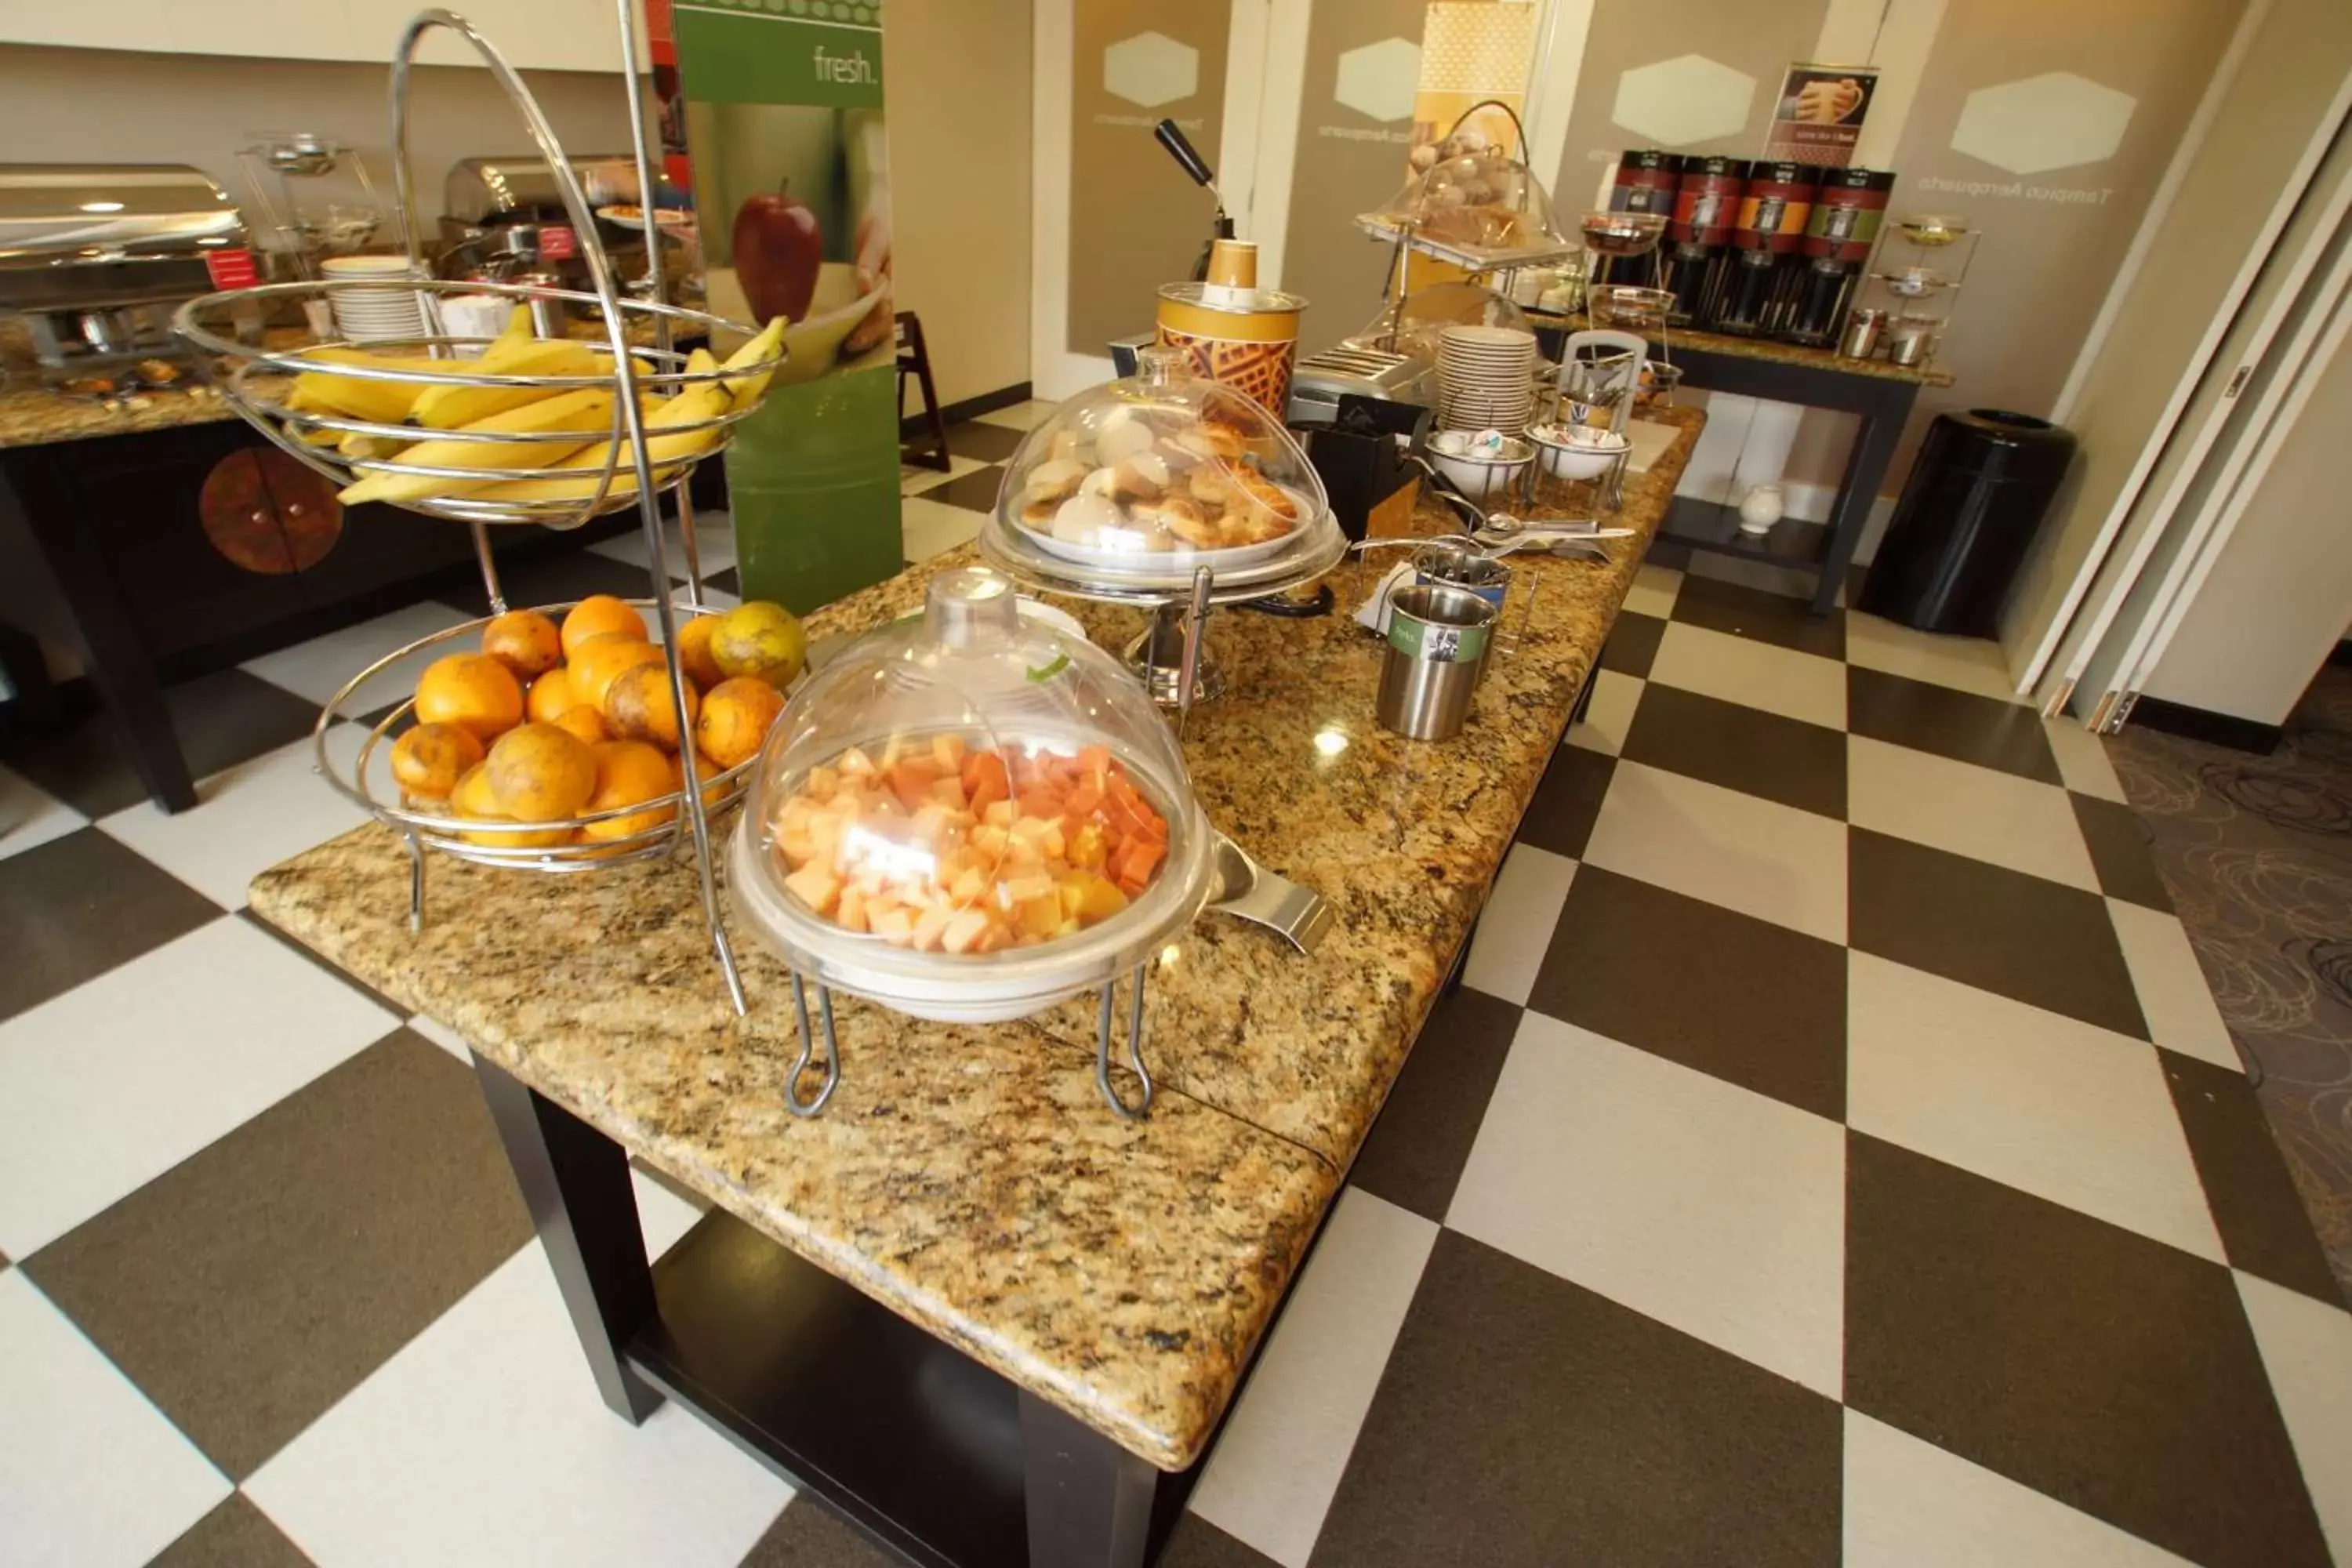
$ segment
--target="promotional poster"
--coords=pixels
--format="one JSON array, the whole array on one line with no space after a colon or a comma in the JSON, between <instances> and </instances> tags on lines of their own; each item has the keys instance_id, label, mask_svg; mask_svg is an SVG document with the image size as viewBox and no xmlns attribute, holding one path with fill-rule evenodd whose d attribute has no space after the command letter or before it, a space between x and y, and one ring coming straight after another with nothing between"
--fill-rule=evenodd
<instances>
[{"instance_id":1,"label":"promotional poster","mask_svg":"<svg viewBox=\"0 0 2352 1568\"><path fill-rule=\"evenodd\" d=\"M1838 167L1849 167L1874 92L1878 73L1874 68L1801 63L1792 64L1785 75L1762 154L1766 159Z\"/></svg>"}]
</instances>

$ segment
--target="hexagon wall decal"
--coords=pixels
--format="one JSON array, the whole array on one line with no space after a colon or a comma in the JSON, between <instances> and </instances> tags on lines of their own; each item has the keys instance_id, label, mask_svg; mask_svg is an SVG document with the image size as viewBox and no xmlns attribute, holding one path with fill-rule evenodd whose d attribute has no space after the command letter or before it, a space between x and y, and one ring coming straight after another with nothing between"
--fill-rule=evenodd
<instances>
[{"instance_id":1,"label":"hexagon wall decal","mask_svg":"<svg viewBox=\"0 0 2352 1568\"><path fill-rule=\"evenodd\" d=\"M1756 79L1703 55L1690 54L1627 70L1621 76L1612 117L1616 124L1660 146L1670 147L1738 134L1746 124L1757 85Z\"/></svg>"},{"instance_id":2,"label":"hexagon wall decal","mask_svg":"<svg viewBox=\"0 0 2352 1568\"><path fill-rule=\"evenodd\" d=\"M1418 87L1420 47L1406 38L1392 37L1343 52L1339 58L1334 97L1339 103L1371 118L1388 122L1410 118Z\"/></svg>"},{"instance_id":3,"label":"hexagon wall decal","mask_svg":"<svg viewBox=\"0 0 2352 1568\"><path fill-rule=\"evenodd\" d=\"M1103 60L1104 90L1144 108L1153 108L1194 95L1198 85L1198 50L1157 32L1147 32L1120 40L1106 48Z\"/></svg>"},{"instance_id":4,"label":"hexagon wall decal","mask_svg":"<svg viewBox=\"0 0 2352 1568\"><path fill-rule=\"evenodd\" d=\"M2106 159L2116 151L2137 106L2136 98L2071 72L2053 72L1978 89L1968 96L1949 142L1953 149L2019 175Z\"/></svg>"}]
</instances>

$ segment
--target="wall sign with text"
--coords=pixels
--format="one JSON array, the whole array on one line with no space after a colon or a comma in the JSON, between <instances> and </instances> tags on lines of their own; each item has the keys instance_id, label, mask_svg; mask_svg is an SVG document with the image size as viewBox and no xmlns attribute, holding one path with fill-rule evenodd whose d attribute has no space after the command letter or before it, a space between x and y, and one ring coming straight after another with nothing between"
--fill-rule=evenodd
<instances>
[{"instance_id":1,"label":"wall sign with text","mask_svg":"<svg viewBox=\"0 0 2352 1568\"><path fill-rule=\"evenodd\" d=\"M1762 153L1766 159L1841 167L1849 166L1876 87L1878 73L1876 68L1797 62L1786 72Z\"/></svg>"}]
</instances>

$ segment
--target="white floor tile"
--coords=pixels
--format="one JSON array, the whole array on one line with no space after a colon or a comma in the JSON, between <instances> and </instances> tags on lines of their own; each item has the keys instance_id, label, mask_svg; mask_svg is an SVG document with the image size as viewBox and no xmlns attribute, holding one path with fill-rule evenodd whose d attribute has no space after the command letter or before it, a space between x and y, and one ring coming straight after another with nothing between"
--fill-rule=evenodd
<instances>
[{"instance_id":1,"label":"white floor tile","mask_svg":"<svg viewBox=\"0 0 2352 1568\"><path fill-rule=\"evenodd\" d=\"M1515 844L1509 850L1479 921L1465 963L1464 983L1480 991L1517 1004L1525 1004L1546 952L1573 879L1575 861L1528 844Z\"/></svg>"},{"instance_id":2,"label":"white floor tile","mask_svg":"<svg viewBox=\"0 0 2352 1568\"><path fill-rule=\"evenodd\" d=\"M23 1258L390 1031L397 1018L240 918L223 917L0 1025L0 1251Z\"/></svg>"},{"instance_id":3,"label":"white floor tile","mask_svg":"<svg viewBox=\"0 0 2352 1568\"><path fill-rule=\"evenodd\" d=\"M232 1492L231 1483L39 1291L20 1268L0 1273L0 1561L17 1568L131 1568L147 1562Z\"/></svg>"},{"instance_id":4,"label":"white floor tile","mask_svg":"<svg viewBox=\"0 0 2352 1568\"><path fill-rule=\"evenodd\" d=\"M1836 820L1668 772L1622 760L1617 765L1583 856L1588 862L1842 944L1846 938L1846 826Z\"/></svg>"},{"instance_id":5,"label":"white floor tile","mask_svg":"<svg viewBox=\"0 0 2352 1568\"><path fill-rule=\"evenodd\" d=\"M731 517L724 511L697 512L695 536L704 579L737 566L737 553ZM641 521L639 527L588 547L592 552L644 570L649 563ZM672 580L682 583L688 574L681 535L674 520L665 523L666 564Z\"/></svg>"},{"instance_id":6,"label":"white floor tile","mask_svg":"<svg viewBox=\"0 0 2352 1568\"><path fill-rule=\"evenodd\" d=\"M2066 1568L2180 1568L2185 1560L1930 1443L1849 1409L1844 1412L1843 1530L1844 1568L2005 1568L2060 1564Z\"/></svg>"},{"instance_id":7,"label":"white floor tile","mask_svg":"<svg viewBox=\"0 0 2352 1568\"><path fill-rule=\"evenodd\" d=\"M1034 400L976 416L979 422L1025 431L1042 422L1058 405L1052 400Z\"/></svg>"},{"instance_id":8,"label":"white floor tile","mask_svg":"<svg viewBox=\"0 0 2352 1568\"><path fill-rule=\"evenodd\" d=\"M1685 574L1679 570L1644 562L1638 569L1624 603L1623 609L1663 619L1670 616Z\"/></svg>"},{"instance_id":9,"label":"white floor tile","mask_svg":"<svg viewBox=\"0 0 2352 1568\"><path fill-rule=\"evenodd\" d=\"M470 1069L473 1064L469 1047L457 1032L424 1015L416 1015L406 1020L409 1028L446 1051Z\"/></svg>"},{"instance_id":10,"label":"white floor tile","mask_svg":"<svg viewBox=\"0 0 2352 1568\"><path fill-rule=\"evenodd\" d=\"M2219 1262L2223 1253L2156 1052L2148 1044L1856 951L1849 954L1847 1123L1862 1131Z\"/></svg>"},{"instance_id":11,"label":"white floor tile","mask_svg":"<svg viewBox=\"0 0 2352 1568\"><path fill-rule=\"evenodd\" d=\"M1212 1523L1287 1568L1305 1568L1439 1229L1434 1224L1358 1188L1348 1188L1335 1210L1211 1458L1189 1506Z\"/></svg>"},{"instance_id":12,"label":"white floor tile","mask_svg":"<svg viewBox=\"0 0 2352 1568\"><path fill-rule=\"evenodd\" d=\"M1990 641L1922 632L1854 611L1845 616L1847 659L1859 667L2012 701L2017 700L2008 668L1998 645Z\"/></svg>"},{"instance_id":13,"label":"white floor tile","mask_svg":"<svg viewBox=\"0 0 2352 1568\"><path fill-rule=\"evenodd\" d=\"M338 793L315 772L313 743L309 737L207 778L198 786L199 805L186 812L168 815L148 800L101 819L100 828L229 910L244 907L249 882L259 872L370 820L365 812ZM330 756L341 763L356 753L367 732L357 725L342 724L329 733ZM374 763L388 770L389 749L379 747Z\"/></svg>"},{"instance_id":14,"label":"white floor tile","mask_svg":"<svg viewBox=\"0 0 2352 1568\"><path fill-rule=\"evenodd\" d=\"M247 1494L321 1568L382 1564L664 1564L666 1568L734 1568L791 1497L790 1489L690 1413L667 1402L638 1427L607 1411L595 1392L542 1250L527 1246L264 1465L246 1484Z\"/></svg>"},{"instance_id":15,"label":"white floor tile","mask_svg":"<svg viewBox=\"0 0 2352 1568\"><path fill-rule=\"evenodd\" d=\"M2337 1563L2352 1564L2352 1314L2239 1271L2235 1280L2324 1534Z\"/></svg>"},{"instance_id":16,"label":"white floor tile","mask_svg":"<svg viewBox=\"0 0 2352 1568\"><path fill-rule=\"evenodd\" d=\"M633 1166L631 1175L648 1261L656 1259L672 1247L708 1212L708 1205L698 1203Z\"/></svg>"},{"instance_id":17,"label":"white floor tile","mask_svg":"<svg viewBox=\"0 0 2352 1568\"><path fill-rule=\"evenodd\" d=\"M974 539L983 520L983 513L913 495L902 500L901 526L905 559L919 563Z\"/></svg>"},{"instance_id":18,"label":"white floor tile","mask_svg":"<svg viewBox=\"0 0 2352 1568\"><path fill-rule=\"evenodd\" d=\"M57 838L85 826L89 819L78 811L53 797L11 770L0 766L0 859Z\"/></svg>"},{"instance_id":19,"label":"white floor tile","mask_svg":"<svg viewBox=\"0 0 2352 1568\"><path fill-rule=\"evenodd\" d=\"M1667 626L1649 673L1648 679L1831 729L1844 730L1846 722L1846 670L1839 661L1677 621Z\"/></svg>"},{"instance_id":20,"label":"white floor tile","mask_svg":"<svg viewBox=\"0 0 2352 1568\"><path fill-rule=\"evenodd\" d=\"M987 466L979 459L951 453L948 470L901 464L901 496L915 495Z\"/></svg>"},{"instance_id":21,"label":"white floor tile","mask_svg":"<svg viewBox=\"0 0 2352 1568\"><path fill-rule=\"evenodd\" d=\"M425 601L246 662L242 668L322 707L335 692L369 665L409 643L461 624L480 613L434 601ZM371 679L344 707L345 716L355 718L411 696L425 666L448 653L478 651L469 639L455 639L404 659Z\"/></svg>"},{"instance_id":22,"label":"white floor tile","mask_svg":"<svg viewBox=\"0 0 2352 1568\"><path fill-rule=\"evenodd\" d=\"M1614 755L1622 749L1645 682L1614 670L1603 668L1594 672L1594 689L1582 720L1570 728L1566 737L1568 743Z\"/></svg>"},{"instance_id":23,"label":"white floor tile","mask_svg":"<svg viewBox=\"0 0 2352 1568\"><path fill-rule=\"evenodd\" d=\"M2096 893L2100 886L2067 792L2058 786L1861 735L1848 735L1848 819L1853 826L1901 837Z\"/></svg>"},{"instance_id":24,"label":"white floor tile","mask_svg":"<svg viewBox=\"0 0 2352 1568\"><path fill-rule=\"evenodd\" d=\"M2178 916L2111 897L2106 906L2153 1040L2158 1045L2236 1070L2245 1066L2220 1011L2190 941Z\"/></svg>"},{"instance_id":25,"label":"white floor tile","mask_svg":"<svg viewBox=\"0 0 2352 1568\"><path fill-rule=\"evenodd\" d=\"M1842 1389L1845 1132L1837 1123L1532 1012L1524 1016L1446 1218L1446 1225L1835 1399Z\"/></svg>"},{"instance_id":26,"label":"white floor tile","mask_svg":"<svg viewBox=\"0 0 2352 1568\"><path fill-rule=\"evenodd\" d=\"M2043 729L2065 787L2074 792L2127 805L2129 800L2116 773L2103 740L2072 717L2043 721Z\"/></svg>"}]
</instances>

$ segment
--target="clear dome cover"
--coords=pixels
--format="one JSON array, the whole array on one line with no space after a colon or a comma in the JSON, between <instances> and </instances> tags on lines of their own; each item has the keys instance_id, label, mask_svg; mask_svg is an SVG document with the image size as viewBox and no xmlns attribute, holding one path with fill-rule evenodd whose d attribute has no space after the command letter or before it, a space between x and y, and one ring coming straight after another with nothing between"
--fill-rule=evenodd
<instances>
[{"instance_id":1,"label":"clear dome cover","mask_svg":"<svg viewBox=\"0 0 2352 1568\"><path fill-rule=\"evenodd\" d=\"M977 566L945 572L930 583L923 613L868 634L813 678L790 701L765 744L730 853L730 887L739 915L781 957L820 981L916 1016L961 1022L1021 1016L1125 972L1197 916L1212 888L1213 835L1195 801L1173 736L1134 677L1112 656L1046 620L1023 613L1010 580Z\"/></svg>"},{"instance_id":2,"label":"clear dome cover","mask_svg":"<svg viewBox=\"0 0 2352 1568\"><path fill-rule=\"evenodd\" d=\"M1390 237L1405 231L1425 247L1468 258L1487 265L1520 265L1572 252L1579 247L1558 226L1549 195L1524 163L1499 150L1469 151L1440 161L1412 178L1381 208L1359 219L1367 228Z\"/></svg>"},{"instance_id":3,"label":"clear dome cover","mask_svg":"<svg viewBox=\"0 0 2352 1568\"><path fill-rule=\"evenodd\" d=\"M1193 374L1182 350L1156 345L1140 351L1139 374L1095 386L1066 401L1029 433L1009 463L996 508L1000 522L1055 556L1097 568L1161 574L1205 564L1223 569L1266 559L1306 537L1328 510L1320 479L1284 426L1250 397Z\"/></svg>"}]
</instances>

